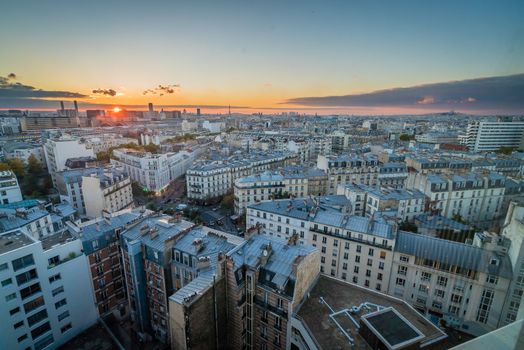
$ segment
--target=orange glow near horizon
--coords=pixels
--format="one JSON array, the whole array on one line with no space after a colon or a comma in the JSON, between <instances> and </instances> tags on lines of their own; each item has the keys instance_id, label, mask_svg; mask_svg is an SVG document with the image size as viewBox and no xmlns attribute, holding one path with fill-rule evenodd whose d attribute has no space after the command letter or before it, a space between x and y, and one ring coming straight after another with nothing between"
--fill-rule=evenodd
<instances>
[{"instance_id":1,"label":"orange glow near horizon","mask_svg":"<svg viewBox=\"0 0 524 350\"><path fill-rule=\"evenodd\" d=\"M117 113L121 111L121 108L117 107L114 107L113 110L113 112Z\"/></svg>"}]
</instances>

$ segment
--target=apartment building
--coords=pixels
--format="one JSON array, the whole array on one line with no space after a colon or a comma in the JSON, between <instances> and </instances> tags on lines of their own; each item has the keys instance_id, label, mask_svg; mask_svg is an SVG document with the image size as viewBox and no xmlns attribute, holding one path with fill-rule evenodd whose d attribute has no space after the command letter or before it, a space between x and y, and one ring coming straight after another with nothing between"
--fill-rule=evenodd
<instances>
[{"instance_id":1,"label":"apartment building","mask_svg":"<svg viewBox=\"0 0 524 350\"><path fill-rule=\"evenodd\" d=\"M501 147L520 148L524 133L524 121L510 120L499 120L497 121L476 121L469 123L465 135L461 137L461 143L465 145L471 150L475 152L485 152L496 151Z\"/></svg>"},{"instance_id":2,"label":"apartment building","mask_svg":"<svg viewBox=\"0 0 524 350\"><path fill-rule=\"evenodd\" d=\"M339 187L338 192L344 195L353 202L356 210L355 214L371 217L381 212L389 212L394 211L396 218L401 221L413 221L414 217L425 211L425 194L418 190L375 188L369 186L354 184L350 184L343 187Z\"/></svg>"},{"instance_id":3,"label":"apartment building","mask_svg":"<svg viewBox=\"0 0 524 350\"><path fill-rule=\"evenodd\" d=\"M205 146L201 146L190 150L183 150L177 153L154 154L127 149L118 149L113 151L111 163L123 168L129 175L132 181L137 182L147 190L157 192L161 192L169 185L171 181L185 174L188 169L200 154L205 151Z\"/></svg>"},{"instance_id":4,"label":"apartment building","mask_svg":"<svg viewBox=\"0 0 524 350\"><path fill-rule=\"evenodd\" d=\"M5 155L7 159L18 159L23 160L24 164L28 164L28 159L33 156L41 163L44 168L46 167L46 163L44 151L42 145L38 143L16 142L10 142L2 146Z\"/></svg>"},{"instance_id":5,"label":"apartment building","mask_svg":"<svg viewBox=\"0 0 524 350\"><path fill-rule=\"evenodd\" d=\"M297 198L305 197L311 194L316 195L322 195L326 193L327 178L326 174L321 170L314 168L305 168L298 166L291 166L273 172L269 171L259 174L240 178L235 181L234 185L235 207L235 213L240 214L244 213L248 205L261 201L281 198L284 196L289 196Z\"/></svg>"},{"instance_id":6,"label":"apartment building","mask_svg":"<svg viewBox=\"0 0 524 350\"><path fill-rule=\"evenodd\" d=\"M123 264L129 299L129 306L132 319L144 337L150 334L160 341L170 344L169 309L168 299L174 292L172 276L172 248L177 237L190 230L194 225L193 223L170 217L166 215L160 216L151 216L143 219L136 225L126 230L121 235L121 239Z\"/></svg>"},{"instance_id":7,"label":"apartment building","mask_svg":"<svg viewBox=\"0 0 524 350\"><path fill-rule=\"evenodd\" d=\"M501 326L511 323L518 319L519 313L522 313L524 309L524 299L523 301L524 290L524 206L516 202L510 203L503 227L502 236L510 240L511 244L508 250L508 254L512 267L513 274L511 283L508 289L507 298L505 302L501 317Z\"/></svg>"},{"instance_id":8,"label":"apartment building","mask_svg":"<svg viewBox=\"0 0 524 350\"><path fill-rule=\"evenodd\" d=\"M87 148L86 144L79 141L79 140L68 137L60 137L62 138L47 139L44 145L44 151L48 170L52 178L55 188L57 185L56 173L67 169L66 162L69 158L86 157L94 157L95 155L92 149Z\"/></svg>"},{"instance_id":9,"label":"apartment building","mask_svg":"<svg viewBox=\"0 0 524 350\"><path fill-rule=\"evenodd\" d=\"M167 187L171 180L167 154L155 154L127 149L118 149L113 151L111 163L123 168L129 175L132 181L134 181L138 183L146 189L150 191L157 192L161 191Z\"/></svg>"},{"instance_id":10,"label":"apartment building","mask_svg":"<svg viewBox=\"0 0 524 350\"><path fill-rule=\"evenodd\" d=\"M347 214L338 210L319 203L300 200L280 200L269 202L262 202L248 206L247 213L246 228L258 227L262 233L281 239L288 239L293 235L297 235L299 245L311 245L320 249L320 268L322 273L366 287L381 291L387 291L389 280L389 268L393 255L396 229L392 226L369 218Z\"/></svg>"},{"instance_id":11,"label":"apartment building","mask_svg":"<svg viewBox=\"0 0 524 350\"><path fill-rule=\"evenodd\" d=\"M379 167L378 158L372 154L365 155L355 154L335 156L325 156L319 155L317 159L317 168L326 172L328 176L328 194L336 194L338 186L353 183L371 186L376 186L378 182Z\"/></svg>"},{"instance_id":12,"label":"apartment building","mask_svg":"<svg viewBox=\"0 0 524 350\"><path fill-rule=\"evenodd\" d=\"M500 326L504 304L512 277L511 261L506 253L509 241L497 236L477 235L475 244L471 245L405 232L398 232L391 269L388 293L407 301L423 312L445 320L448 325L458 328L470 334L479 335L495 329Z\"/></svg>"},{"instance_id":13,"label":"apartment building","mask_svg":"<svg viewBox=\"0 0 524 350\"><path fill-rule=\"evenodd\" d=\"M506 177L497 173L492 172L490 173L466 173L461 175L435 174L417 176L413 188L419 190L427 196L428 210L432 212L437 212L448 218L452 218L459 217L468 222L475 223L477 226L489 228L505 214L501 212L504 197Z\"/></svg>"},{"instance_id":14,"label":"apartment building","mask_svg":"<svg viewBox=\"0 0 524 350\"><path fill-rule=\"evenodd\" d=\"M6 171L0 171L0 204L8 204L17 202L22 200L22 194L19 186L18 181L15 175L12 171L8 170Z\"/></svg>"},{"instance_id":15,"label":"apartment building","mask_svg":"<svg viewBox=\"0 0 524 350\"><path fill-rule=\"evenodd\" d=\"M388 162L380 165L379 172L377 178L379 188L380 187L384 187L397 189L401 189L405 188L406 183L408 176L407 166L403 163Z\"/></svg>"},{"instance_id":16,"label":"apartment building","mask_svg":"<svg viewBox=\"0 0 524 350\"><path fill-rule=\"evenodd\" d=\"M95 167L91 167L89 168L81 168L61 171L56 173L56 187L59 193L61 202L66 202L75 208L78 212L80 216L84 217L86 214L84 195L82 191L83 177L94 175L97 176L103 169Z\"/></svg>"},{"instance_id":17,"label":"apartment building","mask_svg":"<svg viewBox=\"0 0 524 350\"><path fill-rule=\"evenodd\" d=\"M126 294L126 282L120 246L120 236L124 230L135 225L144 217L150 214L149 212L132 211L128 209L114 214L107 214L90 221L69 225L74 234L79 237L82 243L82 247L88 261L90 288L94 294L94 301L97 313L101 317L113 314L118 320L128 315L128 300Z\"/></svg>"},{"instance_id":18,"label":"apartment building","mask_svg":"<svg viewBox=\"0 0 524 350\"><path fill-rule=\"evenodd\" d=\"M225 195L225 194L233 191L235 181L239 178L262 172L291 164L296 157L295 154L287 152L252 152L247 154L237 155L220 160L216 160L211 162L203 160L189 168L186 173L187 197L194 200L204 201Z\"/></svg>"},{"instance_id":19,"label":"apartment building","mask_svg":"<svg viewBox=\"0 0 524 350\"><path fill-rule=\"evenodd\" d=\"M87 260L79 240L66 231L38 239L26 233L24 229L0 233L0 292L2 300L0 304L0 316L2 320L0 327L2 334L0 338L0 349L32 349L36 350L56 348L65 343L96 323L97 315L93 303L93 294L89 284L89 274Z\"/></svg>"},{"instance_id":20,"label":"apartment building","mask_svg":"<svg viewBox=\"0 0 524 350\"><path fill-rule=\"evenodd\" d=\"M51 213L47 210L38 206L30 208L21 207L16 209L6 208L0 208L0 232L7 232L13 230L21 229L22 230L34 238L38 239L54 233L53 221L51 217Z\"/></svg>"},{"instance_id":21,"label":"apartment building","mask_svg":"<svg viewBox=\"0 0 524 350\"><path fill-rule=\"evenodd\" d=\"M138 144L138 140L134 138L124 137L118 134L97 134L91 135L87 135L82 138L85 140L87 147L92 149L95 155L100 152L107 151L111 148L121 146L121 145L133 143L134 144Z\"/></svg>"},{"instance_id":22,"label":"apartment building","mask_svg":"<svg viewBox=\"0 0 524 350\"><path fill-rule=\"evenodd\" d=\"M133 197L130 179L128 175L123 169L113 168L106 168L82 177L81 184L82 189L81 196L85 205L85 212L87 217L92 218L101 216L104 211L111 213L133 206Z\"/></svg>"},{"instance_id":23,"label":"apartment building","mask_svg":"<svg viewBox=\"0 0 524 350\"><path fill-rule=\"evenodd\" d=\"M173 246L172 277L175 292L169 298L169 311L171 335L171 349L203 348L207 349L228 348L227 331L228 317L226 309L227 299L225 264L226 254L239 245L245 242L243 238L204 227L195 227L188 232L180 235Z\"/></svg>"}]
</instances>

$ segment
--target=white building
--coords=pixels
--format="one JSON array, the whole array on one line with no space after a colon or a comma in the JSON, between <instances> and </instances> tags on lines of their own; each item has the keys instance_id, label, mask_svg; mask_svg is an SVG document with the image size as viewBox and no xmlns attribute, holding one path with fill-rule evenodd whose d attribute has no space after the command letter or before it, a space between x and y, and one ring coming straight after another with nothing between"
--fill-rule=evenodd
<instances>
[{"instance_id":1,"label":"white building","mask_svg":"<svg viewBox=\"0 0 524 350\"><path fill-rule=\"evenodd\" d=\"M210 162L203 160L189 168L186 173L187 197L191 199L205 200L222 196L233 190L235 180L242 177L287 165L295 158L294 154L287 152L263 152L238 155L232 157Z\"/></svg>"},{"instance_id":2,"label":"white building","mask_svg":"<svg viewBox=\"0 0 524 350\"><path fill-rule=\"evenodd\" d=\"M28 164L28 160L31 155L35 157L42 165L45 169L46 163L44 151L42 146L23 142L18 142L10 144L3 146L6 158L11 159L18 159L23 160L24 164Z\"/></svg>"},{"instance_id":3,"label":"white building","mask_svg":"<svg viewBox=\"0 0 524 350\"><path fill-rule=\"evenodd\" d=\"M461 137L461 143L465 145L471 150L477 152L486 152L498 150L501 147L519 148L523 139L524 133L524 121L504 121L479 121L471 122L467 128L466 134Z\"/></svg>"},{"instance_id":4,"label":"white building","mask_svg":"<svg viewBox=\"0 0 524 350\"><path fill-rule=\"evenodd\" d=\"M87 258L83 253L80 240L73 238L67 231L49 236L41 240L36 239L20 230L0 233L0 274L1 288L0 317L2 321L0 328L2 335L0 339L0 349L54 349L68 341L96 323L97 317L89 274Z\"/></svg>"},{"instance_id":5,"label":"white building","mask_svg":"<svg viewBox=\"0 0 524 350\"><path fill-rule=\"evenodd\" d=\"M322 171L315 168L288 167L275 171L267 171L263 173L244 177L235 180L234 186L235 208L235 213L240 214L244 213L247 206L264 200L277 199L287 196L297 198L305 197L309 195L320 195L325 194L327 181L327 175Z\"/></svg>"},{"instance_id":6,"label":"white building","mask_svg":"<svg viewBox=\"0 0 524 350\"><path fill-rule=\"evenodd\" d=\"M428 198L430 211L437 211L442 215L448 218L452 218L459 216L465 221L473 223L478 226L488 228L505 214L501 212L504 197L505 187L505 177L496 173L492 172L483 174L479 173L468 173L460 175L437 174L427 175L418 174L413 182L413 188L422 191Z\"/></svg>"},{"instance_id":7,"label":"white building","mask_svg":"<svg viewBox=\"0 0 524 350\"><path fill-rule=\"evenodd\" d=\"M508 324L517 320L519 312L524 312L524 302L523 298L524 292L524 206L515 202L511 202L509 207L505 221L502 235L511 241L508 254L513 270L512 282L508 289L508 294L502 314L502 325Z\"/></svg>"},{"instance_id":8,"label":"white building","mask_svg":"<svg viewBox=\"0 0 524 350\"><path fill-rule=\"evenodd\" d=\"M356 211L355 214L364 215L368 217L372 217L379 212L384 212L395 211L395 215L399 220L412 222L414 217L422 213L425 207L425 194L415 189L410 190L404 189L375 188L363 185L347 185L345 186L339 186L338 194L343 194L349 199L354 201Z\"/></svg>"},{"instance_id":9,"label":"white building","mask_svg":"<svg viewBox=\"0 0 524 350\"><path fill-rule=\"evenodd\" d=\"M90 174L82 177L82 192L85 205L86 217L93 218L101 216L103 211L113 213L129 207L133 205L133 197L130 178L125 172L119 169L111 168L107 168L95 173Z\"/></svg>"},{"instance_id":10,"label":"white building","mask_svg":"<svg viewBox=\"0 0 524 350\"><path fill-rule=\"evenodd\" d=\"M12 209L4 208L0 209L0 232L5 232L20 229L34 238L37 239L53 234L55 231L50 213L46 210L39 207L34 207L32 208L24 208Z\"/></svg>"},{"instance_id":11,"label":"white building","mask_svg":"<svg viewBox=\"0 0 524 350\"><path fill-rule=\"evenodd\" d=\"M202 128L207 130L211 133L218 133L224 130L225 128L225 124L224 122L220 122L214 121L214 122L206 120L202 123Z\"/></svg>"},{"instance_id":12,"label":"white building","mask_svg":"<svg viewBox=\"0 0 524 350\"><path fill-rule=\"evenodd\" d=\"M171 180L167 154L154 154L147 152L143 152L126 149L118 149L113 151L113 155L111 159L111 164L115 164L119 167L123 167L133 181L137 182L147 190L156 192L161 191L167 187Z\"/></svg>"},{"instance_id":13,"label":"white building","mask_svg":"<svg viewBox=\"0 0 524 350\"><path fill-rule=\"evenodd\" d=\"M330 201L326 200L321 204L313 200L289 200L267 201L248 206L246 224L247 229L258 226L262 233L286 240L297 234L299 244L305 244L312 245L321 251L321 272L366 287L381 291L387 291L394 244L395 232L392 226L359 216L349 215L327 205ZM321 201L322 197L316 200Z\"/></svg>"},{"instance_id":14,"label":"white building","mask_svg":"<svg viewBox=\"0 0 524 350\"><path fill-rule=\"evenodd\" d=\"M97 134L93 135L88 135L84 137L87 147L92 149L95 155L100 152L104 151L108 151L110 148L115 147L122 145L131 143L138 144L137 140L133 138L124 137L118 134Z\"/></svg>"},{"instance_id":15,"label":"white building","mask_svg":"<svg viewBox=\"0 0 524 350\"><path fill-rule=\"evenodd\" d=\"M194 162L205 150L207 146L196 146L190 149L182 150L176 153L154 154L126 149L118 149L113 151L113 155L111 159L111 163L123 168L129 175L132 181L138 182L142 186L148 190L157 192L163 190L174 180L184 175Z\"/></svg>"},{"instance_id":16,"label":"white building","mask_svg":"<svg viewBox=\"0 0 524 350\"><path fill-rule=\"evenodd\" d=\"M362 184L370 186L376 186L378 183L379 165L377 156L371 154L367 155L353 155L334 156L325 156L319 155L317 159L317 168L318 168L327 172L329 179L328 194L336 194L338 185L352 184L350 183Z\"/></svg>"},{"instance_id":17,"label":"white building","mask_svg":"<svg viewBox=\"0 0 524 350\"><path fill-rule=\"evenodd\" d=\"M0 204L8 204L20 201L23 199L19 185L16 177L13 172L8 170L9 171L0 171Z\"/></svg>"},{"instance_id":18,"label":"white building","mask_svg":"<svg viewBox=\"0 0 524 350\"><path fill-rule=\"evenodd\" d=\"M506 254L508 241L498 237L479 235L476 239L476 245L470 245L407 232L398 232L396 242L388 293L407 301L421 311L444 319L447 324L474 335L484 334L501 326L503 308L512 276L511 262Z\"/></svg>"},{"instance_id":19,"label":"white building","mask_svg":"<svg viewBox=\"0 0 524 350\"><path fill-rule=\"evenodd\" d=\"M95 157L93 150L87 147L86 143L81 143L79 140L66 137L55 139L48 139L44 145L44 149L46 161L50 175L52 175L53 183L56 187L56 178L55 174L60 171L66 170L66 162L69 158L88 157Z\"/></svg>"}]
</instances>

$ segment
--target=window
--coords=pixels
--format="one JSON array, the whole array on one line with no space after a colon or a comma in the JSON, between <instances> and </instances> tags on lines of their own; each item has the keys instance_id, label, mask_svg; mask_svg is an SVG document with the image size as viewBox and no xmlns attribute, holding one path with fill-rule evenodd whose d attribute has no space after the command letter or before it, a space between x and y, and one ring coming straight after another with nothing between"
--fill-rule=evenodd
<instances>
[{"instance_id":1,"label":"window","mask_svg":"<svg viewBox=\"0 0 524 350\"><path fill-rule=\"evenodd\" d=\"M344 262L343 265L342 269L345 270L347 270L347 265L348 267L347 263Z\"/></svg>"},{"instance_id":2,"label":"window","mask_svg":"<svg viewBox=\"0 0 524 350\"><path fill-rule=\"evenodd\" d=\"M445 287L447 286L448 278L442 276L438 276L437 280L437 284L441 286Z\"/></svg>"},{"instance_id":3,"label":"window","mask_svg":"<svg viewBox=\"0 0 524 350\"><path fill-rule=\"evenodd\" d=\"M477 321L483 323L487 323L492 302L493 301L494 293L492 290L485 289L482 294L481 299L477 313L477 318L476 316Z\"/></svg>"},{"instance_id":4,"label":"window","mask_svg":"<svg viewBox=\"0 0 524 350\"><path fill-rule=\"evenodd\" d=\"M27 314L28 313L37 308L44 305L44 300L42 296L41 296L37 298L24 304L24 310Z\"/></svg>"},{"instance_id":5,"label":"window","mask_svg":"<svg viewBox=\"0 0 524 350\"><path fill-rule=\"evenodd\" d=\"M2 281L1 280L1 285L4 287L9 285L12 284L12 280L13 279L10 278L6 279Z\"/></svg>"},{"instance_id":6,"label":"window","mask_svg":"<svg viewBox=\"0 0 524 350\"><path fill-rule=\"evenodd\" d=\"M405 286L405 279L399 278L397 278L396 281L396 285L403 286Z\"/></svg>"},{"instance_id":7,"label":"window","mask_svg":"<svg viewBox=\"0 0 524 350\"><path fill-rule=\"evenodd\" d=\"M439 289L435 289L435 292L434 293L436 297L443 298L445 297L445 293L444 291Z\"/></svg>"},{"instance_id":8,"label":"window","mask_svg":"<svg viewBox=\"0 0 524 350\"><path fill-rule=\"evenodd\" d=\"M32 280L37 278L37 274L36 269L32 269L28 271L20 274L16 276L16 278L18 286L22 285Z\"/></svg>"},{"instance_id":9,"label":"window","mask_svg":"<svg viewBox=\"0 0 524 350\"><path fill-rule=\"evenodd\" d=\"M490 275L488 275L486 279L486 282L492 284L497 284L498 280L498 276Z\"/></svg>"},{"instance_id":10,"label":"window","mask_svg":"<svg viewBox=\"0 0 524 350\"><path fill-rule=\"evenodd\" d=\"M20 291L21 298L24 299L33 295L40 292L41 290L40 284L38 282L21 290Z\"/></svg>"},{"instance_id":11,"label":"window","mask_svg":"<svg viewBox=\"0 0 524 350\"><path fill-rule=\"evenodd\" d=\"M358 263L360 262L360 256L356 255L358 256L355 256L355 262Z\"/></svg>"},{"instance_id":12,"label":"window","mask_svg":"<svg viewBox=\"0 0 524 350\"><path fill-rule=\"evenodd\" d=\"M13 315L19 312L20 311L20 307L16 307L16 308L10 310L10 315Z\"/></svg>"},{"instance_id":13,"label":"window","mask_svg":"<svg viewBox=\"0 0 524 350\"><path fill-rule=\"evenodd\" d=\"M47 311L44 309L40 311L29 317L28 318L27 320L30 327L35 324L43 320L48 317Z\"/></svg>"},{"instance_id":14,"label":"window","mask_svg":"<svg viewBox=\"0 0 524 350\"><path fill-rule=\"evenodd\" d=\"M59 264L60 262L60 258L57 254L57 256L54 256L48 259L48 265L51 266L55 266Z\"/></svg>"},{"instance_id":15,"label":"window","mask_svg":"<svg viewBox=\"0 0 524 350\"><path fill-rule=\"evenodd\" d=\"M65 311L58 315L58 321L61 321L66 318L69 317L70 314L68 310L66 311Z\"/></svg>"},{"instance_id":16,"label":"window","mask_svg":"<svg viewBox=\"0 0 524 350\"><path fill-rule=\"evenodd\" d=\"M17 271L21 269L25 268L29 266L34 265L34 260L32 254L30 254L23 257L13 260L12 263L14 271Z\"/></svg>"},{"instance_id":17,"label":"window","mask_svg":"<svg viewBox=\"0 0 524 350\"><path fill-rule=\"evenodd\" d=\"M361 245L357 245L356 250L356 252L360 253L361 251Z\"/></svg>"},{"instance_id":18,"label":"window","mask_svg":"<svg viewBox=\"0 0 524 350\"><path fill-rule=\"evenodd\" d=\"M17 338L17 340L19 343L23 341L28 338L28 335L26 334L23 335Z\"/></svg>"},{"instance_id":19,"label":"window","mask_svg":"<svg viewBox=\"0 0 524 350\"><path fill-rule=\"evenodd\" d=\"M322 243L325 244L327 243L327 237L323 236L325 237L322 237Z\"/></svg>"},{"instance_id":20,"label":"window","mask_svg":"<svg viewBox=\"0 0 524 350\"><path fill-rule=\"evenodd\" d=\"M427 281L428 283L431 279L431 274L427 272L423 272L422 271L421 276L422 281Z\"/></svg>"},{"instance_id":21,"label":"window","mask_svg":"<svg viewBox=\"0 0 524 350\"><path fill-rule=\"evenodd\" d=\"M371 270L367 269L366 272L366 277L370 277L371 275Z\"/></svg>"},{"instance_id":22,"label":"window","mask_svg":"<svg viewBox=\"0 0 524 350\"><path fill-rule=\"evenodd\" d=\"M317 235L315 234L313 234L312 240L315 241L317 241Z\"/></svg>"},{"instance_id":23,"label":"window","mask_svg":"<svg viewBox=\"0 0 524 350\"><path fill-rule=\"evenodd\" d=\"M61 276L60 273L55 275L54 275L50 277L49 278L49 282L52 283L56 281L61 280Z\"/></svg>"},{"instance_id":24,"label":"window","mask_svg":"<svg viewBox=\"0 0 524 350\"><path fill-rule=\"evenodd\" d=\"M399 275L404 275L404 277L407 273L407 267L402 265L399 265L398 267L398 271L397 271Z\"/></svg>"},{"instance_id":25,"label":"window","mask_svg":"<svg viewBox=\"0 0 524 350\"><path fill-rule=\"evenodd\" d=\"M368 253L369 256L373 256L374 254L374 249L373 248L369 248Z\"/></svg>"},{"instance_id":26,"label":"window","mask_svg":"<svg viewBox=\"0 0 524 350\"><path fill-rule=\"evenodd\" d=\"M456 294L452 294L451 297L451 301L454 303L461 303L462 301L462 296Z\"/></svg>"},{"instance_id":27,"label":"window","mask_svg":"<svg viewBox=\"0 0 524 350\"><path fill-rule=\"evenodd\" d=\"M59 287L52 290L52 295L53 297L59 294L64 292L64 287L62 286Z\"/></svg>"},{"instance_id":28,"label":"window","mask_svg":"<svg viewBox=\"0 0 524 350\"><path fill-rule=\"evenodd\" d=\"M349 249L350 245L350 243L349 242L345 242L345 249Z\"/></svg>"},{"instance_id":29,"label":"window","mask_svg":"<svg viewBox=\"0 0 524 350\"><path fill-rule=\"evenodd\" d=\"M67 304L67 302L65 298L55 303L55 309L58 309L63 306Z\"/></svg>"},{"instance_id":30,"label":"window","mask_svg":"<svg viewBox=\"0 0 524 350\"><path fill-rule=\"evenodd\" d=\"M24 321L22 321L24 320L20 321L16 323L13 325L14 329L17 329L23 326L24 326Z\"/></svg>"},{"instance_id":31,"label":"window","mask_svg":"<svg viewBox=\"0 0 524 350\"><path fill-rule=\"evenodd\" d=\"M367 266L372 266L372 265L373 260L372 259L368 259L367 262Z\"/></svg>"},{"instance_id":32,"label":"window","mask_svg":"<svg viewBox=\"0 0 524 350\"><path fill-rule=\"evenodd\" d=\"M343 259L348 260L349 256L350 255L346 252L345 254L344 252Z\"/></svg>"},{"instance_id":33,"label":"window","mask_svg":"<svg viewBox=\"0 0 524 350\"><path fill-rule=\"evenodd\" d=\"M407 256L401 255L400 257L400 261L405 262L409 262L409 257Z\"/></svg>"},{"instance_id":34,"label":"window","mask_svg":"<svg viewBox=\"0 0 524 350\"><path fill-rule=\"evenodd\" d=\"M326 253L326 247L324 246L322 246L321 251L322 253Z\"/></svg>"},{"instance_id":35,"label":"window","mask_svg":"<svg viewBox=\"0 0 524 350\"><path fill-rule=\"evenodd\" d=\"M65 333L68 330L72 328L72 324L70 323L67 324L62 327L61 328L61 333Z\"/></svg>"},{"instance_id":36,"label":"window","mask_svg":"<svg viewBox=\"0 0 524 350\"><path fill-rule=\"evenodd\" d=\"M8 269L8 265L7 263L3 263L1 264L0 265L0 271L3 271Z\"/></svg>"},{"instance_id":37,"label":"window","mask_svg":"<svg viewBox=\"0 0 524 350\"><path fill-rule=\"evenodd\" d=\"M386 257L386 252L384 251L380 251L380 259L385 259Z\"/></svg>"},{"instance_id":38,"label":"window","mask_svg":"<svg viewBox=\"0 0 524 350\"><path fill-rule=\"evenodd\" d=\"M379 262L379 268L380 270L384 270L384 266L385 266L384 262Z\"/></svg>"}]
</instances>

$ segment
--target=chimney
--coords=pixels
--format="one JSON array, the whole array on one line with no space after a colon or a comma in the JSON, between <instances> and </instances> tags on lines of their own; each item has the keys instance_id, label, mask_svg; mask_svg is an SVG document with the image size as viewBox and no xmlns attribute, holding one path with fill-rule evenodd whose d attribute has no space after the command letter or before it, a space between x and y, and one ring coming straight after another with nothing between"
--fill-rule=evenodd
<instances>
[{"instance_id":1,"label":"chimney","mask_svg":"<svg viewBox=\"0 0 524 350\"><path fill-rule=\"evenodd\" d=\"M62 112L65 108L64 105L64 102L62 101L60 101L61 108Z\"/></svg>"},{"instance_id":2,"label":"chimney","mask_svg":"<svg viewBox=\"0 0 524 350\"><path fill-rule=\"evenodd\" d=\"M262 252L262 254L260 258L260 262L263 267L267 262L272 252L272 247L271 243L269 243Z\"/></svg>"},{"instance_id":3,"label":"chimney","mask_svg":"<svg viewBox=\"0 0 524 350\"><path fill-rule=\"evenodd\" d=\"M74 100L74 108L77 113L78 111L78 105L76 100Z\"/></svg>"}]
</instances>

